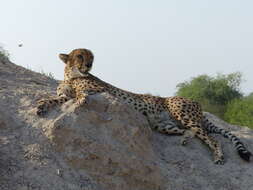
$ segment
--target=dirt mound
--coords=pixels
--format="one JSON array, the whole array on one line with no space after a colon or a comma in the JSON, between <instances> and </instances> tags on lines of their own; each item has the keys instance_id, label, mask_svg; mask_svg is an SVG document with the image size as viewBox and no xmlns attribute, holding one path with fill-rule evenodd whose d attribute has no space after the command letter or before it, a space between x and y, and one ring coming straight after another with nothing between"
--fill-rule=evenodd
<instances>
[{"instance_id":1,"label":"dirt mound","mask_svg":"<svg viewBox=\"0 0 253 190\"><path fill-rule=\"evenodd\" d=\"M220 136L215 137L222 143L226 159L224 167L213 163L211 153L208 148L196 139L191 140L187 146L180 146L180 136L168 136L153 132L148 128L148 124L144 117L125 105L120 104L117 100L105 93L89 97L87 106L77 110L70 101L61 107L53 110L43 118L36 116L34 108L36 100L54 94L58 82L43 75L31 71L6 61L0 62L0 190L52 189L59 190L145 190L168 190L172 189L189 190L203 189L208 190L240 190L253 189L253 168L252 163L246 163L240 159L230 142ZM241 138L249 148L253 151L253 130L230 125L207 113L208 118L218 125L232 131Z\"/></svg>"}]
</instances>

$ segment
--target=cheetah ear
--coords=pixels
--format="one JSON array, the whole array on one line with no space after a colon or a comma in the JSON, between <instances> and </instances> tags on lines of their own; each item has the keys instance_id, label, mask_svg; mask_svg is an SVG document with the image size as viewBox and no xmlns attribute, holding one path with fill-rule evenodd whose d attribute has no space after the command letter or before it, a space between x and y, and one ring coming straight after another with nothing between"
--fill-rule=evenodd
<instances>
[{"instance_id":1,"label":"cheetah ear","mask_svg":"<svg viewBox=\"0 0 253 190\"><path fill-rule=\"evenodd\" d=\"M66 64L68 60L69 56L70 55L64 54L59 54L59 58Z\"/></svg>"}]
</instances>

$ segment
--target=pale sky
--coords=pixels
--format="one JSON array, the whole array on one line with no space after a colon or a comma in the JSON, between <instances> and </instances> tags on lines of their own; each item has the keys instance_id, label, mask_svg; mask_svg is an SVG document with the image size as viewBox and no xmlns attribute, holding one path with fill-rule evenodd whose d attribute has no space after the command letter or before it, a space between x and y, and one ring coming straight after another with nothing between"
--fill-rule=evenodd
<instances>
[{"instance_id":1,"label":"pale sky","mask_svg":"<svg viewBox=\"0 0 253 190\"><path fill-rule=\"evenodd\" d=\"M93 51L95 58L92 73L102 79L120 88L138 93L151 93L155 95L172 96L176 91L175 87L179 83L202 74L214 75L218 72L226 74L238 71L242 71L245 81L242 86L243 93L253 92L253 1L247 0L6 0L1 2L0 21L0 44L10 52L12 62L39 71L52 72L57 79L63 79L63 71L64 65L58 58L58 53L67 53L76 48L87 48ZM23 43L23 47L18 47L18 43Z\"/></svg>"}]
</instances>

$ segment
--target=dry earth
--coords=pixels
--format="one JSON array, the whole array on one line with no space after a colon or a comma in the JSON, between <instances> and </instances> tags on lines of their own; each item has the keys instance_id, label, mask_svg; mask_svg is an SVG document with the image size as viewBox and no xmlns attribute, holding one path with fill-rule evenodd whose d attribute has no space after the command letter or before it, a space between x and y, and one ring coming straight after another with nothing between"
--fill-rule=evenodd
<instances>
[{"instance_id":1,"label":"dry earth","mask_svg":"<svg viewBox=\"0 0 253 190\"><path fill-rule=\"evenodd\" d=\"M91 96L86 107L79 109L75 109L70 101L61 107L54 110L42 118L35 115L35 102L42 97L54 94L58 82L40 74L16 65L3 59L0 63L0 190L7 190L139 190L253 190L253 162L247 163L241 160L233 148L231 143L222 137L215 136L222 144L226 158L226 164L222 166L213 164L211 154L206 146L196 139L191 140L187 146L180 146L180 136L168 136L153 132L148 128L148 124L144 117L128 107L117 102L117 100L107 94ZM230 125L210 114L206 113L211 120L221 127L231 130L244 141L252 152L253 150L253 130Z\"/></svg>"}]
</instances>

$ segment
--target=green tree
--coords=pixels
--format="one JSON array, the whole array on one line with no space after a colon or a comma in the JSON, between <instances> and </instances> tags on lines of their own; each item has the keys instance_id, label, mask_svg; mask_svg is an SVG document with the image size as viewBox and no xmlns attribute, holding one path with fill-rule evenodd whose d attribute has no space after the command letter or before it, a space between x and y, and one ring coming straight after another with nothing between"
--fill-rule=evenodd
<instances>
[{"instance_id":1,"label":"green tree","mask_svg":"<svg viewBox=\"0 0 253 190\"><path fill-rule=\"evenodd\" d=\"M253 94L252 94L248 96L240 99L236 99L229 103L227 107L227 112L226 110L225 117L226 121L227 121L234 124L247 126L253 128Z\"/></svg>"},{"instance_id":2,"label":"green tree","mask_svg":"<svg viewBox=\"0 0 253 190\"><path fill-rule=\"evenodd\" d=\"M204 110L215 114L223 118L226 108L227 104L234 99L242 98L242 94L240 90L240 85L242 81L242 75L239 71L235 73L233 73L226 75L222 74L218 74L214 78L207 75L202 75L193 78L189 81L184 82L177 85L177 90L176 95L192 99L201 103Z\"/></svg>"}]
</instances>

